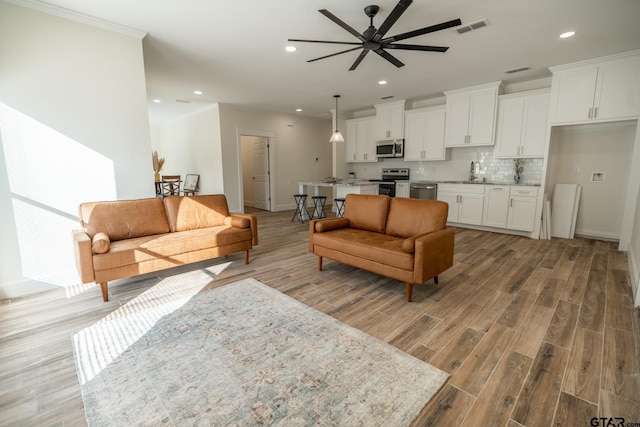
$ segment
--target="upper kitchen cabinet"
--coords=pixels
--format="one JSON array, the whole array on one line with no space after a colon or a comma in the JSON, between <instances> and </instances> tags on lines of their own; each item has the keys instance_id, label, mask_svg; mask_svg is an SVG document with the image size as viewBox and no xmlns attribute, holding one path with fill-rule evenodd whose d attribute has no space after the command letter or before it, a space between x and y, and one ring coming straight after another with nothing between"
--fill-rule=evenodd
<instances>
[{"instance_id":1,"label":"upper kitchen cabinet","mask_svg":"<svg viewBox=\"0 0 640 427\"><path fill-rule=\"evenodd\" d=\"M346 161L351 163L356 162L377 162L375 142L376 120L375 116L355 119L346 120Z\"/></svg>"},{"instance_id":2,"label":"upper kitchen cabinet","mask_svg":"<svg viewBox=\"0 0 640 427\"><path fill-rule=\"evenodd\" d=\"M550 124L565 124L603 121L620 120L637 117L640 113L640 50L620 55L550 68L553 73L550 108Z\"/></svg>"},{"instance_id":3,"label":"upper kitchen cabinet","mask_svg":"<svg viewBox=\"0 0 640 427\"><path fill-rule=\"evenodd\" d=\"M404 161L446 160L446 150L444 145L445 131L445 119L446 115L444 106L437 107L429 107L405 111L405 128Z\"/></svg>"},{"instance_id":4,"label":"upper kitchen cabinet","mask_svg":"<svg viewBox=\"0 0 640 427\"><path fill-rule=\"evenodd\" d=\"M494 156L498 158L539 158L544 157L544 153L547 134L547 129L550 93L548 89L499 96L496 138L496 144Z\"/></svg>"},{"instance_id":5,"label":"upper kitchen cabinet","mask_svg":"<svg viewBox=\"0 0 640 427\"><path fill-rule=\"evenodd\" d=\"M446 107L446 122L445 147L489 146L494 145L494 136L498 94L498 89L501 82L493 83L462 89L444 92L447 100Z\"/></svg>"},{"instance_id":6,"label":"upper kitchen cabinet","mask_svg":"<svg viewBox=\"0 0 640 427\"><path fill-rule=\"evenodd\" d=\"M376 112L377 127L375 139L379 140L388 139L403 139L404 135L404 118L405 100L399 100L397 101L374 105Z\"/></svg>"}]
</instances>

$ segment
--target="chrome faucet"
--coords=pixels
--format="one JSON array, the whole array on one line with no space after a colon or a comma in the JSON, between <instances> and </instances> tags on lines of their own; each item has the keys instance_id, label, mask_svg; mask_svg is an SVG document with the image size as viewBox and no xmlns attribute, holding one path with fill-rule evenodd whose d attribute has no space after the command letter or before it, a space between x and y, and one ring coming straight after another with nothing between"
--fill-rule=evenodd
<instances>
[{"instance_id":1,"label":"chrome faucet","mask_svg":"<svg viewBox=\"0 0 640 427\"><path fill-rule=\"evenodd\" d=\"M475 175L475 166L473 161L472 160L471 164L469 176L469 181L473 182L474 181L478 178Z\"/></svg>"}]
</instances>

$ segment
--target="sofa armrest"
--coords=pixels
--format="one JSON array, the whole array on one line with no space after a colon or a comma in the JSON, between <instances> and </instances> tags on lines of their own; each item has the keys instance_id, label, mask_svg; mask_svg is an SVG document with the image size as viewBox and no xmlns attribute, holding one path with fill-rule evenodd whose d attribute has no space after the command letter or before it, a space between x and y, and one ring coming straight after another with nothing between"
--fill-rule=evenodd
<instances>
[{"instance_id":1,"label":"sofa armrest","mask_svg":"<svg viewBox=\"0 0 640 427\"><path fill-rule=\"evenodd\" d=\"M320 219L310 220L309 225L309 252L313 253L313 235L316 233L320 233L337 229L345 228L349 227L349 221L347 218L339 217L337 218L326 218Z\"/></svg>"},{"instance_id":2,"label":"sofa armrest","mask_svg":"<svg viewBox=\"0 0 640 427\"><path fill-rule=\"evenodd\" d=\"M247 218L250 222L250 226L252 233L252 246L258 246L258 233L257 218L255 215L251 214L235 213L231 213L230 216L232 218Z\"/></svg>"},{"instance_id":3,"label":"sofa armrest","mask_svg":"<svg viewBox=\"0 0 640 427\"><path fill-rule=\"evenodd\" d=\"M414 283L423 283L449 268L453 265L454 249L455 229L451 227L421 236L415 239L414 278Z\"/></svg>"},{"instance_id":4,"label":"sofa armrest","mask_svg":"<svg viewBox=\"0 0 640 427\"><path fill-rule=\"evenodd\" d=\"M72 230L73 243L76 266L78 272L82 283L88 283L93 282L95 278L93 264L92 240L84 230Z\"/></svg>"}]
</instances>

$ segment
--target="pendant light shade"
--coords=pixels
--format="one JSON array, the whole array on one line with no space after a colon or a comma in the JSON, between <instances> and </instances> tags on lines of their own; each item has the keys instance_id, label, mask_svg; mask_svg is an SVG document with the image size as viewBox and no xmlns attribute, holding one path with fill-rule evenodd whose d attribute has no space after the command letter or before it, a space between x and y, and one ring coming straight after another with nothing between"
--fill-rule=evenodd
<instances>
[{"instance_id":1,"label":"pendant light shade","mask_svg":"<svg viewBox=\"0 0 640 427\"><path fill-rule=\"evenodd\" d=\"M338 129L338 99L341 95L334 95L335 101L336 99L335 120L335 131L332 135L329 141L330 142L344 142L344 138Z\"/></svg>"}]
</instances>

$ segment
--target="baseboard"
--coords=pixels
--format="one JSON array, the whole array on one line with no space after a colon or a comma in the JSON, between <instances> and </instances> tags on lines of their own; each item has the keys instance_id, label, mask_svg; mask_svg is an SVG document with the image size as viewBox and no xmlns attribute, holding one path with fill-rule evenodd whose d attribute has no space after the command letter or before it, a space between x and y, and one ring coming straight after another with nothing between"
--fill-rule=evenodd
<instances>
[{"instance_id":1,"label":"baseboard","mask_svg":"<svg viewBox=\"0 0 640 427\"><path fill-rule=\"evenodd\" d=\"M640 288L639 290L640 282L640 271L638 270L638 266L635 261L636 257L633 251L633 247L630 245L627 253L629 268L629 272L634 299L634 304L636 307L640 307Z\"/></svg>"},{"instance_id":2,"label":"baseboard","mask_svg":"<svg viewBox=\"0 0 640 427\"><path fill-rule=\"evenodd\" d=\"M611 233L606 233L590 230L581 230L575 229L575 236L589 238L597 240L601 240L612 241L618 242L620 239L620 235Z\"/></svg>"},{"instance_id":3,"label":"baseboard","mask_svg":"<svg viewBox=\"0 0 640 427\"><path fill-rule=\"evenodd\" d=\"M60 287L49 283L43 282L36 280L28 279L26 280L2 284L0 286L0 300L15 298L59 288Z\"/></svg>"}]
</instances>

